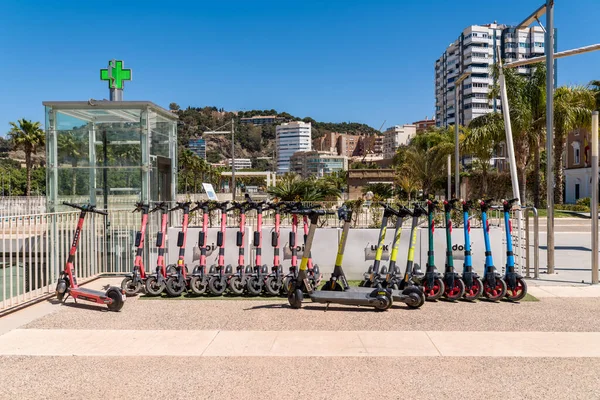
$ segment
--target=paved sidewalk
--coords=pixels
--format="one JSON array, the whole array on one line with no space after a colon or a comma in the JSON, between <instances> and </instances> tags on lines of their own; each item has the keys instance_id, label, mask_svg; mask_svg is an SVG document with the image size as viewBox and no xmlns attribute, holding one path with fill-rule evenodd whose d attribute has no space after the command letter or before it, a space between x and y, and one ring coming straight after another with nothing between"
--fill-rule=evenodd
<instances>
[{"instance_id":1,"label":"paved sidewalk","mask_svg":"<svg viewBox=\"0 0 600 400\"><path fill-rule=\"evenodd\" d=\"M107 356L120 357L159 356L182 357L282 357L311 357L315 356L336 357L342 356L393 357L567 357L600 357L600 346L581 346L582 343L599 343L600 332L520 332L392 331L210 331L128 330L69 330L17 329L0 337L0 356L14 355L25 356ZM149 343L161 344L153 346L153 352L148 352Z\"/></svg>"}]
</instances>

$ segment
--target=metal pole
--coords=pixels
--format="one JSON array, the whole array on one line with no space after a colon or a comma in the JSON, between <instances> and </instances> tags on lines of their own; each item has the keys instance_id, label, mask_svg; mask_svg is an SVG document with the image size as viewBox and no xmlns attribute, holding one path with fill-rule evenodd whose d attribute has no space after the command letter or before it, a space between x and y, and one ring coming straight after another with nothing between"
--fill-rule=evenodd
<instances>
[{"instance_id":1,"label":"metal pole","mask_svg":"<svg viewBox=\"0 0 600 400\"><path fill-rule=\"evenodd\" d=\"M530 235L529 230L530 226L529 219L530 221L529 214L529 209L525 208L526 215L525 218L525 264L526 262L525 269L526 272L525 277L527 278L531 278L530 271Z\"/></svg>"},{"instance_id":2,"label":"metal pole","mask_svg":"<svg viewBox=\"0 0 600 400\"><path fill-rule=\"evenodd\" d=\"M592 232L592 284L596 284L599 283L598 268L598 166L598 134L599 112L595 110L592 115L592 127L591 132L592 148L591 153L592 171L591 194L591 210Z\"/></svg>"},{"instance_id":3,"label":"metal pole","mask_svg":"<svg viewBox=\"0 0 600 400\"><path fill-rule=\"evenodd\" d=\"M547 133L546 142L546 161L547 199L547 274L554 274L554 263L555 259L554 254L554 190L553 159L553 135L554 123L553 119L554 103L553 99L554 91L554 21L553 0L546 0L547 9L546 12L546 37L545 44L547 77L546 82L546 129Z\"/></svg>"},{"instance_id":4,"label":"metal pole","mask_svg":"<svg viewBox=\"0 0 600 400\"><path fill-rule=\"evenodd\" d=\"M451 155L449 154L447 158L447 199L450 199L451 197Z\"/></svg>"},{"instance_id":5,"label":"metal pole","mask_svg":"<svg viewBox=\"0 0 600 400\"><path fill-rule=\"evenodd\" d=\"M454 137L455 145L455 196L456 198L460 197L459 192L460 179L459 178L459 109L458 94L460 81L456 83L455 88L455 133ZM448 199L452 197L449 189L449 195Z\"/></svg>"},{"instance_id":6,"label":"metal pole","mask_svg":"<svg viewBox=\"0 0 600 400\"><path fill-rule=\"evenodd\" d=\"M232 155L232 200L235 201L236 197L236 193L235 174L235 157L234 153L235 149L234 128L234 120L232 117L231 124L231 133Z\"/></svg>"},{"instance_id":7,"label":"metal pole","mask_svg":"<svg viewBox=\"0 0 600 400\"><path fill-rule=\"evenodd\" d=\"M534 215L534 279L539 279L539 218L538 211L534 206L532 208Z\"/></svg>"}]
</instances>

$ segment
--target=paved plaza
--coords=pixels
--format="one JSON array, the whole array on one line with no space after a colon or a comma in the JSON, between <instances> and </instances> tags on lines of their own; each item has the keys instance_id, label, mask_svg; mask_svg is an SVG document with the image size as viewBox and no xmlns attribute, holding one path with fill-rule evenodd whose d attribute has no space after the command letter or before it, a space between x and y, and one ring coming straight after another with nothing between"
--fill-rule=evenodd
<instances>
[{"instance_id":1,"label":"paved plaza","mask_svg":"<svg viewBox=\"0 0 600 400\"><path fill-rule=\"evenodd\" d=\"M600 291L597 286L582 285L572 286L532 285L530 293L540 301L527 301L520 304L479 302L429 303L419 310L410 310L401 304L382 314L365 308L332 306L325 312L325 306L305 302L302 310L290 310L285 299L204 299L152 300L141 297L129 298L121 313L113 313L89 304L74 305L71 299L64 306L50 300L0 318L0 398L38 399L76 395L90 399L104 399L126 395L132 399L161 396L203 398L253 398L284 395L290 398L363 398L376 394L381 398L403 398L409 396L416 399L455 398L462 392L479 393L489 379L495 393L527 398L595 398L600 387L600 349L594 344L600 342ZM99 289L108 284L117 284L120 278L104 278L92 282L87 286Z\"/></svg>"}]
</instances>

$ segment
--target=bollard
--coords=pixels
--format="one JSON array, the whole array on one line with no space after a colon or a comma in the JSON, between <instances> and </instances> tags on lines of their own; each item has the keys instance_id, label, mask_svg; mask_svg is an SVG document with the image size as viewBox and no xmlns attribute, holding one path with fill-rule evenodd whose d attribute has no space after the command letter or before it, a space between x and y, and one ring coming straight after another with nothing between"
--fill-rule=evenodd
<instances>
[{"instance_id":1,"label":"bollard","mask_svg":"<svg viewBox=\"0 0 600 400\"><path fill-rule=\"evenodd\" d=\"M535 207L531 207L534 214L534 246L535 250L534 251L534 279L539 279L539 218L538 211Z\"/></svg>"}]
</instances>

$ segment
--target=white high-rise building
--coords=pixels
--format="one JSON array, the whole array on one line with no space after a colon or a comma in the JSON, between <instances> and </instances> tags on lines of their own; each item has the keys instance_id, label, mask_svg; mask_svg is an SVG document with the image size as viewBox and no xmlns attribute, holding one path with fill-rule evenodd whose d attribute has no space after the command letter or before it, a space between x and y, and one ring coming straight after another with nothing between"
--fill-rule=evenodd
<instances>
[{"instance_id":1,"label":"white high-rise building","mask_svg":"<svg viewBox=\"0 0 600 400\"><path fill-rule=\"evenodd\" d=\"M383 133L383 159L390 159L394 157L399 146L407 145L412 138L416 135L416 125L396 125L389 128Z\"/></svg>"},{"instance_id":2,"label":"white high-rise building","mask_svg":"<svg viewBox=\"0 0 600 400\"><path fill-rule=\"evenodd\" d=\"M292 155L298 151L311 150L311 123L307 123L300 121L296 121L294 122L284 123L276 127L277 168L277 173L282 174L290 171L290 159Z\"/></svg>"},{"instance_id":3,"label":"white high-rise building","mask_svg":"<svg viewBox=\"0 0 600 400\"><path fill-rule=\"evenodd\" d=\"M468 125L472 119L496 110L501 111L500 98L490 99L489 95L494 83L491 68L497 60L496 46L500 46L501 59L507 62L544 55L544 33L541 27L537 26L518 30L513 27L494 23L485 25L475 25L467 27L455 41L451 43L435 64L436 126L443 126L453 125L456 121L455 102L455 81L461 77L466 71L472 74L461 82L459 90L459 102L458 123L462 125ZM517 69L521 74L531 74L531 67L525 66Z\"/></svg>"}]
</instances>

